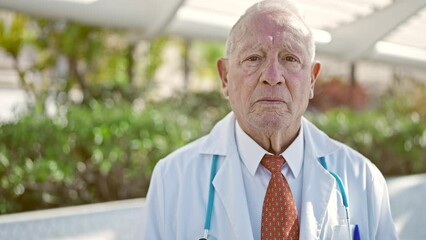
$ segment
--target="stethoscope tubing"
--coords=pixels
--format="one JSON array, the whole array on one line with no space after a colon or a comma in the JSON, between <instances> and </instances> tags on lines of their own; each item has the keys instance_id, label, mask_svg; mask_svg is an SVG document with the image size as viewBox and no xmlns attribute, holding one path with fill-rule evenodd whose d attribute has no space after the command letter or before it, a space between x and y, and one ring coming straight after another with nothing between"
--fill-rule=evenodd
<instances>
[{"instance_id":1,"label":"stethoscope tubing","mask_svg":"<svg viewBox=\"0 0 426 240\"><path fill-rule=\"evenodd\" d=\"M213 181L216 174L217 168L217 164L219 156L217 155L213 155L212 160L210 175L210 179L208 201L206 212L206 217L204 226L204 230L203 237L199 240L207 240L211 224L213 206L214 198L214 190ZM319 160L324 169L330 173L335 179L340 191L342 199L342 202L345 208L346 218L348 229L349 239L352 239L352 236L350 226L349 209L348 211L349 206L347 198L347 194L345 188L341 179L337 174L333 172L328 170L327 164L324 157L320 157Z\"/></svg>"},{"instance_id":2,"label":"stethoscope tubing","mask_svg":"<svg viewBox=\"0 0 426 240\"><path fill-rule=\"evenodd\" d=\"M207 240L209 230L210 230L213 206L214 198L214 191L213 180L216 174L217 164L219 155L213 155L212 160L210 175L209 188L208 202L206 212L206 217L204 227L204 232L203 236L200 240L204 239Z\"/></svg>"},{"instance_id":3,"label":"stethoscope tubing","mask_svg":"<svg viewBox=\"0 0 426 240\"><path fill-rule=\"evenodd\" d=\"M343 206L344 204L346 218L346 222L348 229L349 240L350 239L352 239L351 229L350 226L349 207L346 190L343 184L343 182L341 178L336 173L329 170L324 156L323 156L319 158L320 163L326 171L328 171L334 178L339 188L341 195Z\"/></svg>"}]
</instances>

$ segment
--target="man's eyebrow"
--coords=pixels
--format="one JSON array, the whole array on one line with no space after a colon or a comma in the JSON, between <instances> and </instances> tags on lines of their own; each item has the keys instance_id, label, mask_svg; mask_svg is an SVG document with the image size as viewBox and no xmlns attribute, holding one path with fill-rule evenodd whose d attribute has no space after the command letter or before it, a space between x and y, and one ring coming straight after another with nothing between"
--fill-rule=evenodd
<instances>
[{"instance_id":1,"label":"man's eyebrow","mask_svg":"<svg viewBox=\"0 0 426 240\"><path fill-rule=\"evenodd\" d=\"M296 53L304 53L307 47L308 46L305 46L302 39L298 37L293 35L289 35L288 37L289 39L281 44L281 47L291 52Z\"/></svg>"},{"instance_id":2,"label":"man's eyebrow","mask_svg":"<svg viewBox=\"0 0 426 240\"><path fill-rule=\"evenodd\" d=\"M257 50L261 48L262 46L262 42L260 41L256 42L258 43L252 44L246 44L241 46L242 50L240 51L240 55L247 52Z\"/></svg>"},{"instance_id":3,"label":"man's eyebrow","mask_svg":"<svg viewBox=\"0 0 426 240\"><path fill-rule=\"evenodd\" d=\"M301 53L303 52L303 45L298 42L291 42L287 41L282 43L281 47L287 50L288 51L292 52Z\"/></svg>"}]
</instances>

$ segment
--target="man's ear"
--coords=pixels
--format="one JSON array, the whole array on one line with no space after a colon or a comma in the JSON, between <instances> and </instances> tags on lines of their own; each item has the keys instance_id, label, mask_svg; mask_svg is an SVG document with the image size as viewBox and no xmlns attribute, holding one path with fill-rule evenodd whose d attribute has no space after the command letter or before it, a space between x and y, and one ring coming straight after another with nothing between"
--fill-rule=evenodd
<instances>
[{"instance_id":1,"label":"man's ear","mask_svg":"<svg viewBox=\"0 0 426 240\"><path fill-rule=\"evenodd\" d=\"M228 71L228 60L224 58L220 58L217 62L217 68L221 81L222 91L225 96L228 97L228 77L227 79Z\"/></svg>"},{"instance_id":2,"label":"man's ear","mask_svg":"<svg viewBox=\"0 0 426 240\"><path fill-rule=\"evenodd\" d=\"M311 74L311 87L309 97L311 100L314 96L314 89L316 81L318 78L320 72L321 66L320 62L315 62L312 67Z\"/></svg>"}]
</instances>

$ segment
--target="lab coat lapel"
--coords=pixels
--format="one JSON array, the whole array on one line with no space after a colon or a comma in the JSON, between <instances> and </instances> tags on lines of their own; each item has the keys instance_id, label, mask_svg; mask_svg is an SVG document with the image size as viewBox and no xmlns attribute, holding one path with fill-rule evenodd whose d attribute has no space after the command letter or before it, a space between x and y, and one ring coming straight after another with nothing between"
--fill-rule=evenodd
<instances>
[{"instance_id":1,"label":"lab coat lapel","mask_svg":"<svg viewBox=\"0 0 426 240\"><path fill-rule=\"evenodd\" d=\"M217 174L213 180L213 184L217 198L222 203L226 213L220 215L229 217L229 223L232 227L235 239L239 240L253 240L252 230L243 180L242 176L241 163L239 157L235 140L235 118L231 112L215 129L212 130L204 148L204 153L211 154L217 154L222 155ZM216 207L216 211L220 211L220 209ZM226 236L230 239L234 239L230 236Z\"/></svg>"},{"instance_id":2,"label":"lab coat lapel","mask_svg":"<svg viewBox=\"0 0 426 240\"><path fill-rule=\"evenodd\" d=\"M244 185L243 182L241 168L239 161L240 161L237 154L233 154L225 157L224 161L213 182L218 197L221 201L226 211L233 229L236 239L244 240L253 239L252 231Z\"/></svg>"},{"instance_id":3,"label":"lab coat lapel","mask_svg":"<svg viewBox=\"0 0 426 240\"><path fill-rule=\"evenodd\" d=\"M321 231L332 192L335 187L334 179L328 174L316 160L315 156L311 154L308 155L305 149L305 157L303 169L304 173L303 178L302 204L301 208L302 210L300 220L300 239L319 239L319 235Z\"/></svg>"},{"instance_id":4,"label":"lab coat lapel","mask_svg":"<svg viewBox=\"0 0 426 240\"><path fill-rule=\"evenodd\" d=\"M303 122L305 147L303 171L303 189L300 222L300 239L319 239L321 231L323 227L326 214L329 203L335 184L333 177L322 167L318 160L319 156L324 156L330 154L336 150L339 147L333 142L321 131L304 119Z\"/></svg>"}]
</instances>

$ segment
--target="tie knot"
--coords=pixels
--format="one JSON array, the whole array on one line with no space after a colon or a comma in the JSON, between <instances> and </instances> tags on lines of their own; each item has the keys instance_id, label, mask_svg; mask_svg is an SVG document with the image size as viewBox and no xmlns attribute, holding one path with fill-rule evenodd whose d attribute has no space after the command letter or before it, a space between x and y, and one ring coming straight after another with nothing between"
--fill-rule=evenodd
<instances>
[{"instance_id":1,"label":"tie knot","mask_svg":"<svg viewBox=\"0 0 426 240\"><path fill-rule=\"evenodd\" d=\"M261 164L273 174L281 171L282 167L285 163L285 162L284 158L280 155L281 156L271 155L265 154L261 161Z\"/></svg>"}]
</instances>

